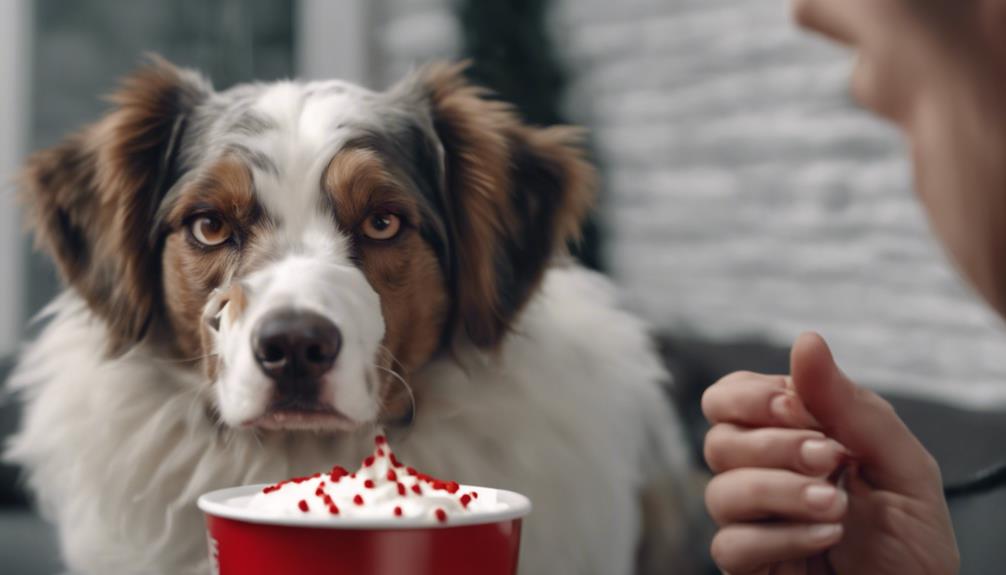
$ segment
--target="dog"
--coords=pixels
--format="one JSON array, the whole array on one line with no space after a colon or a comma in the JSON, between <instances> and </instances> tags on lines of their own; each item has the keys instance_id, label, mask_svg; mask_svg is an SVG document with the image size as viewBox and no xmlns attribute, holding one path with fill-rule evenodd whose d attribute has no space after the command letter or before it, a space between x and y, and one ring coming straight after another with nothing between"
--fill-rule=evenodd
<instances>
[{"instance_id":1,"label":"dog","mask_svg":"<svg viewBox=\"0 0 1006 575\"><path fill-rule=\"evenodd\" d=\"M383 93L340 81L256 83L215 91L203 76L152 56L111 95L107 116L28 160L21 185L38 245L53 257L68 288L45 309L42 333L25 349L9 385L23 401L26 415L5 456L25 469L26 483L58 530L65 562L74 573L210 573L199 495L212 489L277 480L355 462L368 451L376 426L384 427L402 460L441 477L524 492L534 501L522 542L521 574L685 573L689 550L686 448L663 389L668 377L641 321L619 308L617 293L607 280L572 263L565 254L592 202L594 176L574 128L526 126L513 108L465 80L463 65L437 64L421 69Z\"/></svg>"}]
</instances>

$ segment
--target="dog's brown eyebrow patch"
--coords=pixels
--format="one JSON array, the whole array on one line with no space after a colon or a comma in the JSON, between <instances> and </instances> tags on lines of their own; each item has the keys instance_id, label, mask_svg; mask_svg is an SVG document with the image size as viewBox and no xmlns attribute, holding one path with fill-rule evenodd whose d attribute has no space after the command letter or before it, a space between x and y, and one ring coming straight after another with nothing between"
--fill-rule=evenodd
<instances>
[{"instance_id":1,"label":"dog's brown eyebrow patch","mask_svg":"<svg viewBox=\"0 0 1006 575\"><path fill-rule=\"evenodd\" d=\"M186 217L201 208L216 210L248 225L257 217L260 209L255 197L251 172L241 161L233 157L225 157L211 166L201 175L184 189L171 209L167 218L168 223L173 226L180 226Z\"/></svg>"},{"instance_id":2,"label":"dog's brown eyebrow patch","mask_svg":"<svg viewBox=\"0 0 1006 575\"><path fill-rule=\"evenodd\" d=\"M352 229L373 210L382 206L390 205L414 224L418 225L420 207L412 194L407 193L401 179L394 173L374 150L361 147L353 147L341 151L333 157L323 177L323 187L336 208L337 219L343 225Z\"/></svg>"}]
</instances>

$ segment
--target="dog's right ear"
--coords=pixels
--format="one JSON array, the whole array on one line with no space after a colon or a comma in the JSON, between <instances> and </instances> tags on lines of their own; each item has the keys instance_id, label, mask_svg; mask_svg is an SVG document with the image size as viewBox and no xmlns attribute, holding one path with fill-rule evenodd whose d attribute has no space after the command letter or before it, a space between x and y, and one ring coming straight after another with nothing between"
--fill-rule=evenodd
<instances>
[{"instance_id":1,"label":"dog's right ear","mask_svg":"<svg viewBox=\"0 0 1006 575\"><path fill-rule=\"evenodd\" d=\"M153 55L148 63L124 80L110 99L113 108L102 120L69 137L52 148L35 153L29 159L22 178L22 192L28 207L30 225L34 228L37 244L53 257L63 278L109 326L110 353L120 353L141 339L158 303L160 287L159 239L151 234L158 205L170 185L177 179L176 154L190 112L212 92L208 83L192 71L180 69Z\"/></svg>"}]
</instances>

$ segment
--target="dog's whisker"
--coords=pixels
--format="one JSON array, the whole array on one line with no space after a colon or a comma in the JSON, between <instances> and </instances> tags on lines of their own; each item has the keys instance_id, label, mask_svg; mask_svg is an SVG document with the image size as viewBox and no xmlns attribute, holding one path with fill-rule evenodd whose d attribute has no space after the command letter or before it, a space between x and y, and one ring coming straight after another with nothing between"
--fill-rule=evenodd
<instances>
[{"instance_id":1,"label":"dog's whisker","mask_svg":"<svg viewBox=\"0 0 1006 575\"><path fill-rule=\"evenodd\" d=\"M410 406L411 416L409 420L410 426L412 421L414 421L417 408L417 404L414 392L410 384L397 372L393 369L374 364L374 367L389 374L392 378L400 383L403 387L408 395L410 402ZM382 409L386 407L382 401L381 405Z\"/></svg>"},{"instance_id":2,"label":"dog's whisker","mask_svg":"<svg viewBox=\"0 0 1006 575\"><path fill-rule=\"evenodd\" d=\"M258 430L254 430L252 434L251 434L259 449L264 450L265 448L264 444Z\"/></svg>"},{"instance_id":3,"label":"dog's whisker","mask_svg":"<svg viewBox=\"0 0 1006 575\"><path fill-rule=\"evenodd\" d=\"M389 357L393 364L397 364L399 369L405 368L401 361L397 359L397 358L389 348L382 344L378 344L379 349Z\"/></svg>"}]
</instances>

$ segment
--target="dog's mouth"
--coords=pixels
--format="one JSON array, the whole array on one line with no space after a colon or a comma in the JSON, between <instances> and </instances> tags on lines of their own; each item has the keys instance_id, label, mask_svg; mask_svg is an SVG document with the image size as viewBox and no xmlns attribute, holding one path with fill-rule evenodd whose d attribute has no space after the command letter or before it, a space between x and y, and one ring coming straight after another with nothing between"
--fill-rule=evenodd
<instances>
[{"instance_id":1,"label":"dog's mouth","mask_svg":"<svg viewBox=\"0 0 1006 575\"><path fill-rule=\"evenodd\" d=\"M298 401L284 401L273 403L264 414L245 423L245 427L255 427L271 430L302 430L325 431L352 431L358 428L361 424L333 407L318 402Z\"/></svg>"}]
</instances>

